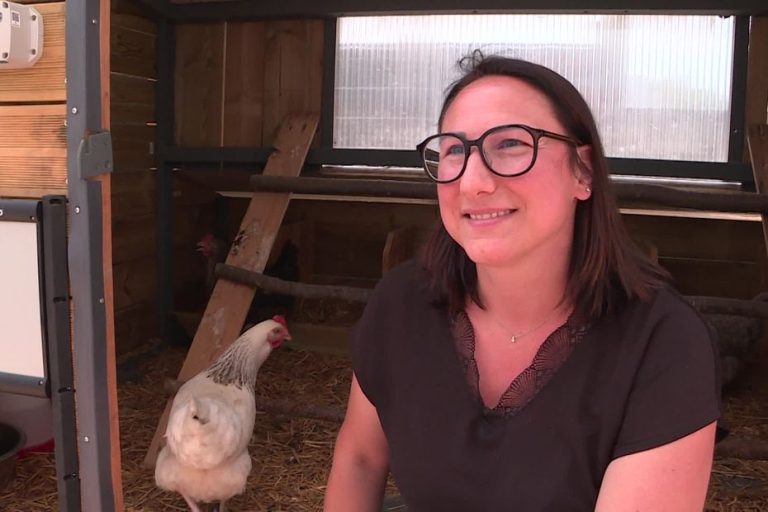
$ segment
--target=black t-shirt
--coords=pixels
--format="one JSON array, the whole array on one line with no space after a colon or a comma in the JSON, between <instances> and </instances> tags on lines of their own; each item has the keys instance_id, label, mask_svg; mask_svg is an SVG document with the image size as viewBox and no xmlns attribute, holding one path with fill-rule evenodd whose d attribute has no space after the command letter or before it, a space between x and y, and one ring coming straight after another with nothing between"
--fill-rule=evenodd
<instances>
[{"instance_id":1,"label":"black t-shirt","mask_svg":"<svg viewBox=\"0 0 768 512\"><path fill-rule=\"evenodd\" d=\"M511 397L520 406L490 411L483 404L467 370L467 358L456 339L456 323L425 289L426 276L413 260L389 272L378 285L354 331L352 355L354 372L365 395L375 405L390 448L390 465L393 476L411 512L487 511L593 511L604 473L612 459L669 443L701 428L720 417L717 349L699 315L673 291L662 288L651 301L631 303L617 315L606 317L588 327L570 325L570 320L549 338L567 339L565 356L557 364L529 369L530 378L523 388L534 392L520 402L520 392Z\"/></svg>"}]
</instances>

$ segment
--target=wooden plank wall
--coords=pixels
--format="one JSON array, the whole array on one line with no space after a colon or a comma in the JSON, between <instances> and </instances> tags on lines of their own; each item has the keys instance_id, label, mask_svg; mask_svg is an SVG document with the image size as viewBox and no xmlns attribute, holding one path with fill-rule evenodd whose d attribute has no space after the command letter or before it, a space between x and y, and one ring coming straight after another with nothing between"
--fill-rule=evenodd
<instances>
[{"instance_id":1,"label":"wooden plank wall","mask_svg":"<svg viewBox=\"0 0 768 512\"><path fill-rule=\"evenodd\" d=\"M43 55L35 65L27 69L0 70L0 197L38 198L48 194L67 194L66 169L66 126L65 41L65 2L48 3L33 4L43 17L44 33Z\"/></svg>"},{"instance_id":2,"label":"wooden plank wall","mask_svg":"<svg viewBox=\"0 0 768 512\"><path fill-rule=\"evenodd\" d=\"M130 2L113 0L110 39L110 112L115 166L112 181L113 279L115 316L116 348L118 355L146 341L156 334L155 315L156 292L155 277L156 258L155 239L155 178L152 146L154 142L155 120L154 103L156 71L156 27L154 22L145 16Z\"/></svg>"},{"instance_id":3,"label":"wooden plank wall","mask_svg":"<svg viewBox=\"0 0 768 512\"><path fill-rule=\"evenodd\" d=\"M296 112L319 112L322 88L323 21L319 20L272 21L185 24L177 26L176 49L175 122L175 143L181 146L271 146L276 128L285 115ZM181 264L175 275L176 308L196 307L188 299L198 296L204 280L205 262L194 250L195 243L205 232L216 232L211 195L197 194L198 199L208 202L203 205L193 199L193 186L182 177L199 177L201 172L212 172L222 176L227 169L217 168L206 171L185 169L176 180L176 188L185 182L188 199L175 219L174 244L178 249L176 262ZM239 225L242 215L232 210L228 216L235 226ZM210 188L203 188L210 194L214 191Z\"/></svg>"},{"instance_id":4,"label":"wooden plank wall","mask_svg":"<svg viewBox=\"0 0 768 512\"><path fill-rule=\"evenodd\" d=\"M323 22L319 20L292 20L181 25L177 27L176 82L176 144L185 146L269 146L280 121L286 114L299 111L319 112L322 87Z\"/></svg>"}]
</instances>

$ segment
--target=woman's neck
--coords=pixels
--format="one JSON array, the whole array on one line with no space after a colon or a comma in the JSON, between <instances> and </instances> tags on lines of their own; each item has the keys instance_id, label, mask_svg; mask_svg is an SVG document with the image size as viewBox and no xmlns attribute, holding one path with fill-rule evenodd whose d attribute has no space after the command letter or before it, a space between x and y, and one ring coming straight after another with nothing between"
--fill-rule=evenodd
<instances>
[{"instance_id":1,"label":"woman's neck","mask_svg":"<svg viewBox=\"0 0 768 512\"><path fill-rule=\"evenodd\" d=\"M549 315L556 309L560 309L570 311L571 305L565 298L568 273L568 260L560 261L544 261L532 262L528 265L517 265L513 267L484 266L479 264L477 268L480 297L487 313L502 315L513 325L525 325Z\"/></svg>"}]
</instances>

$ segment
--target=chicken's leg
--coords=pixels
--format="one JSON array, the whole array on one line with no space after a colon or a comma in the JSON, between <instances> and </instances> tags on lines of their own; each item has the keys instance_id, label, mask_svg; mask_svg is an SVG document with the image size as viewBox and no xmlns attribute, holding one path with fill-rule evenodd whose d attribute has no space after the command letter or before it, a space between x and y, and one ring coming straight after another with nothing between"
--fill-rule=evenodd
<instances>
[{"instance_id":1,"label":"chicken's leg","mask_svg":"<svg viewBox=\"0 0 768 512\"><path fill-rule=\"evenodd\" d=\"M182 495L190 508L190 512L201 512L201 510L194 500L193 500L187 496L182 493L181 495Z\"/></svg>"}]
</instances>

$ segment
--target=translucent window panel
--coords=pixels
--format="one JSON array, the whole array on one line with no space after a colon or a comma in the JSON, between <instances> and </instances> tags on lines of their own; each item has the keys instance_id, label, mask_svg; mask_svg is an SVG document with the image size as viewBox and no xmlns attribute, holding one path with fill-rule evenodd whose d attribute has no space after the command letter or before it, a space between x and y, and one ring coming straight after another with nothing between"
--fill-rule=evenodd
<instances>
[{"instance_id":1,"label":"translucent window panel","mask_svg":"<svg viewBox=\"0 0 768 512\"><path fill-rule=\"evenodd\" d=\"M722 162L727 160L729 132L734 19L709 16L571 15L440 15L428 16L356 17L338 20L335 99L334 147L348 148L409 149L437 129L436 122L445 90L458 76L456 61L477 47L484 52L522 58L548 66L570 79L586 98L595 115L609 156L618 157Z\"/></svg>"}]
</instances>

